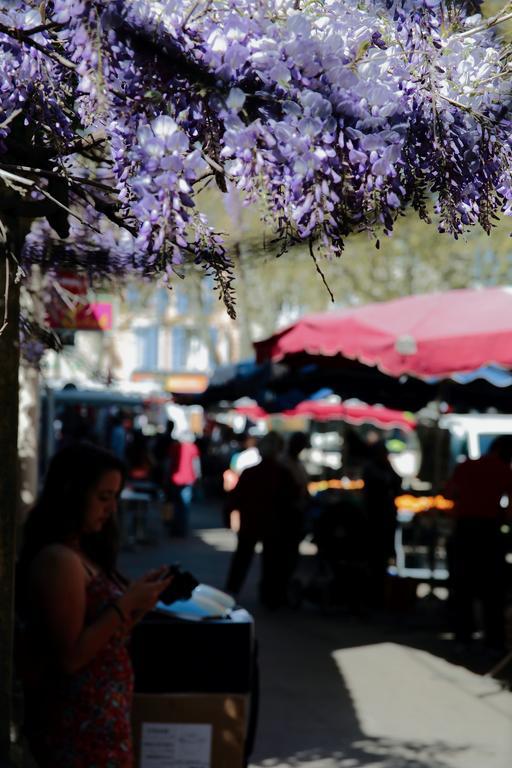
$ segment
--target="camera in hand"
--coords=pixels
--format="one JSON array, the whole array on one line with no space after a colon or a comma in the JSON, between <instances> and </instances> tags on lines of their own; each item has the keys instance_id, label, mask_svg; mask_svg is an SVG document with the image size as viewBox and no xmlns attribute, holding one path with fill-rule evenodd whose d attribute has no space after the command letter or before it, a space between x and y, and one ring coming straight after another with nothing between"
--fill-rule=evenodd
<instances>
[{"instance_id":1,"label":"camera in hand","mask_svg":"<svg viewBox=\"0 0 512 768\"><path fill-rule=\"evenodd\" d=\"M192 592L199 583L195 577L190 572L182 570L179 564L174 564L169 567L168 576L173 575L172 583L160 594L160 599L165 605L169 605L178 600L185 600L191 597Z\"/></svg>"}]
</instances>

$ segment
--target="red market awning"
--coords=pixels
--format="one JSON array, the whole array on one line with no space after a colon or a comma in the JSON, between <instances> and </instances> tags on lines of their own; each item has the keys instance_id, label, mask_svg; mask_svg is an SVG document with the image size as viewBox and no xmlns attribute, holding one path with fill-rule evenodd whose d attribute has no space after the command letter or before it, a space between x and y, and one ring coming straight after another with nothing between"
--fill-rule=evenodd
<instances>
[{"instance_id":1,"label":"red market awning","mask_svg":"<svg viewBox=\"0 0 512 768\"><path fill-rule=\"evenodd\" d=\"M267 418L271 416L281 416L287 418L299 416L307 417L320 421L338 419L354 425L369 423L384 429L398 427L406 431L413 430L417 424L413 416L405 412L382 407L363 404L359 405L353 405L312 400L303 402L294 408L284 411L279 414L270 414L264 409L256 405L240 406L235 409L238 413L254 420Z\"/></svg>"},{"instance_id":2,"label":"red market awning","mask_svg":"<svg viewBox=\"0 0 512 768\"><path fill-rule=\"evenodd\" d=\"M448 378L452 373L472 371L486 365L494 365L512 369L512 288L492 287L483 289L465 289L410 296L386 302L306 316L290 326L255 345L258 362L277 361L297 355L331 358L334 365L336 355L343 359L356 360L368 366L376 366L384 373L397 377L406 374L421 378L441 377Z\"/></svg>"}]
</instances>

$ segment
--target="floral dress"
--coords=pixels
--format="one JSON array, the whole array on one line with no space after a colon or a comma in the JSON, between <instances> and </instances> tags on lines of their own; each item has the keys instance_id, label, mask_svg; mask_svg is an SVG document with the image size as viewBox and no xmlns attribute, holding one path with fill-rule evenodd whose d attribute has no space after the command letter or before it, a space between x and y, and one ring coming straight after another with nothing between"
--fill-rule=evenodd
<instances>
[{"instance_id":1,"label":"floral dress","mask_svg":"<svg viewBox=\"0 0 512 768\"><path fill-rule=\"evenodd\" d=\"M30 739L34 754L41 768L132 768L133 762L130 716L133 692L133 670L126 645L128 636L122 626L97 655L84 667L70 675L54 670L51 674L47 673L42 696L40 690L31 714L33 720ZM91 576L86 592L86 626L94 622L110 603L122 594L116 584L101 572Z\"/></svg>"}]
</instances>

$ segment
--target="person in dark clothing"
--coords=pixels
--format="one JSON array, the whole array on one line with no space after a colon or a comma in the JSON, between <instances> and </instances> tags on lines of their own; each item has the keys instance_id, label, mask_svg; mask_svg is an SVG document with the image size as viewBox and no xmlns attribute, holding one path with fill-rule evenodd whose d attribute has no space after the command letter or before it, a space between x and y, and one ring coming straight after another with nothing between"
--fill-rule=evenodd
<instances>
[{"instance_id":1,"label":"person in dark clothing","mask_svg":"<svg viewBox=\"0 0 512 768\"><path fill-rule=\"evenodd\" d=\"M456 641L463 644L470 643L475 627L474 611L476 599L481 600L484 642L488 648L501 652L505 650L505 550L501 526L510 515L510 508L501 507L502 497L512 498L512 436L499 436L491 445L487 454L475 460L467 460L457 466L445 489L445 495L455 501L454 511L455 525L449 545L450 587L454 616Z\"/></svg>"},{"instance_id":2,"label":"person in dark clothing","mask_svg":"<svg viewBox=\"0 0 512 768\"><path fill-rule=\"evenodd\" d=\"M128 469L128 481L133 484L140 483L147 483L151 482L152 476L152 461L148 446L148 438L143 434L141 430L135 430L132 434L130 442L126 445L126 458Z\"/></svg>"},{"instance_id":3,"label":"person in dark clothing","mask_svg":"<svg viewBox=\"0 0 512 768\"><path fill-rule=\"evenodd\" d=\"M169 471L169 458L171 446L175 441L173 434L175 426L174 422L169 419L166 424L165 430L156 435L151 446L151 451L153 462L153 481L158 487L162 489L166 488L167 478Z\"/></svg>"},{"instance_id":4,"label":"person in dark clothing","mask_svg":"<svg viewBox=\"0 0 512 768\"><path fill-rule=\"evenodd\" d=\"M282 439L276 432L270 432L258 443L262 462L243 471L236 487L227 496L226 513L236 510L240 512L240 525L237 548L232 558L225 589L235 596L240 592L251 564L257 542L263 542L262 568L260 586L260 598L262 603L269 607L277 607L285 602L287 578L287 561L284 553L290 532L287 528L286 510L298 495L297 486L290 472L279 459L284 446Z\"/></svg>"},{"instance_id":5,"label":"person in dark clothing","mask_svg":"<svg viewBox=\"0 0 512 768\"><path fill-rule=\"evenodd\" d=\"M368 572L367 599L370 607L379 608L384 607L387 570L389 563L395 552L394 541L396 526L396 512L395 499L401 490L401 480L391 465L384 441L377 441L368 447L367 457L363 467L363 478L364 483L363 498L367 524L367 556Z\"/></svg>"},{"instance_id":6,"label":"person in dark clothing","mask_svg":"<svg viewBox=\"0 0 512 768\"><path fill-rule=\"evenodd\" d=\"M122 412L112 415L110 422L109 447L113 454L117 456L120 460L124 460L125 456L127 436L123 421L123 416Z\"/></svg>"},{"instance_id":7,"label":"person in dark clothing","mask_svg":"<svg viewBox=\"0 0 512 768\"><path fill-rule=\"evenodd\" d=\"M289 534L286 538L285 545L288 562L287 568L290 579L298 563L300 541L304 538L306 527L306 517L311 498L308 489L309 478L305 468L299 457L303 450L309 446L309 436L304 432L297 431L291 434L288 442L287 451L284 461L285 466L290 472L296 485L296 493L287 508L287 519L285 526Z\"/></svg>"}]
</instances>

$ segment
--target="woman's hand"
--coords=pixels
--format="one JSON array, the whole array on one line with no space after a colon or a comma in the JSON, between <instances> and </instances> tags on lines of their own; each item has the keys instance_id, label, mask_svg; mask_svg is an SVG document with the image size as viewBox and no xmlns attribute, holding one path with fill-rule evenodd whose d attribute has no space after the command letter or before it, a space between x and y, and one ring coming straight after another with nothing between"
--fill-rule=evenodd
<instances>
[{"instance_id":1,"label":"woman's hand","mask_svg":"<svg viewBox=\"0 0 512 768\"><path fill-rule=\"evenodd\" d=\"M160 595L172 581L173 575L167 576L169 569L167 565L160 568L150 571L139 579L131 583L124 594L117 602L122 612L132 621L136 621L153 608L158 601Z\"/></svg>"}]
</instances>

